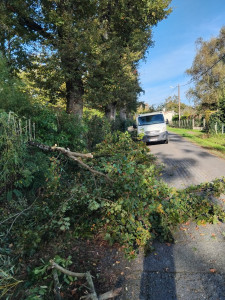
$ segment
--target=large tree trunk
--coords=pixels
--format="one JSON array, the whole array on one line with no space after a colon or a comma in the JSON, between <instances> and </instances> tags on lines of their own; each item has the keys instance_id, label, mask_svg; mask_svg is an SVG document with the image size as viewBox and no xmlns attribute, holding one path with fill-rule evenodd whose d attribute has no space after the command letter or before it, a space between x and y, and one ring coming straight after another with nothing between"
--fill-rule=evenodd
<instances>
[{"instance_id":1,"label":"large tree trunk","mask_svg":"<svg viewBox=\"0 0 225 300\"><path fill-rule=\"evenodd\" d=\"M105 113L106 117L110 120L115 120L116 116L116 102L113 103L109 104L108 104L106 108L105 109Z\"/></svg>"},{"instance_id":2,"label":"large tree trunk","mask_svg":"<svg viewBox=\"0 0 225 300\"><path fill-rule=\"evenodd\" d=\"M121 108L120 111L120 116L121 120L126 120L127 119L127 115L126 108Z\"/></svg>"},{"instance_id":3,"label":"large tree trunk","mask_svg":"<svg viewBox=\"0 0 225 300\"><path fill-rule=\"evenodd\" d=\"M83 93L84 93L82 81L80 80L75 80L71 79L66 81L66 92L67 104L66 111L68 114L72 114L77 115L80 117L82 117L83 113Z\"/></svg>"}]
</instances>

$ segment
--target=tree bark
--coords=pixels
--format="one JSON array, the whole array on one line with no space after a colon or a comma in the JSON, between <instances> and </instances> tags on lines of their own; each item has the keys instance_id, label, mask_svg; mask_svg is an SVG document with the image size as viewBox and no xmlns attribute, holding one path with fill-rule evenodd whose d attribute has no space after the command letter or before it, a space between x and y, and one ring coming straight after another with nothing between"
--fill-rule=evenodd
<instances>
[{"instance_id":1,"label":"tree bark","mask_svg":"<svg viewBox=\"0 0 225 300\"><path fill-rule=\"evenodd\" d=\"M121 108L120 111L120 117L122 120L126 120L127 118L126 108Z\"/></svg>"},{"instance_id":2,"label":"tree bark","mask_svg":"<svg viewBox=\"0 0 225 300\"><path fill-rule=\"evenodd\" d=\"M116 116L116 102L108 104L106 108L105 109L105 114L108 119L112 121L113 120L115 120Z\"/></svg>"},{"instance_id":3,"label":"tree bark","mask_svg":"<svg viewBox=\"0 0 225 300\"><path fill-rule=\"evenodd\" d=\"M83 93L84 93L82 81L80 80L70 79L66 81L66 93L67 103L66 112L69 114L73 114L78 116L81 118L83 114Z\"/></svg>"}]
</instances>

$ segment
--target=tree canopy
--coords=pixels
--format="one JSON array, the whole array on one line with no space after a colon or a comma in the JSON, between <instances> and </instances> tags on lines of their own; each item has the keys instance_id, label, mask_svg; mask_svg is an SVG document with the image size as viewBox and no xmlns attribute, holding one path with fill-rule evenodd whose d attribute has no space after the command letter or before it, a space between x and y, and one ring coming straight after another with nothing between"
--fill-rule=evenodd
<instances>
[{"instance_id":1,"label":"tree canopy","mask_svg":"<svg viewBox=\"0 0 225 300\"><path fill-rule=\"evenodd\" d=\"M220 98L223 97L224 99L225 85L225 27L222 27L218 36L212 38L208 41L204 41L201 38L197 40L197 52L191 68L187 70L187 74L191 75L194 83L195 84L193 88L189 89L188 93L188 97L194 99L195 103L200 106L200 108L204 110L209 109L217 109L219 104Z\"/></svg>"},{"instance_id":2,"label":"tree canopy","mask_svg":"<svg viewBox=\"0 0 225 300\"><path fill-rule=\"evenodd\" d=\"M172 96L169 96L169 97L164 100L166 101L162 104L162 108L161 109L165 108L167 112L168 111L173 111L178 114L179 110L179 106L178 101L179 103L178 96L176 95ZM180 102L180 107L182 116L183 115L189 115L194 113L194 109L190 106L185 104L186 103Z\"/></svg>"},{"instance_id":3,"label":"tree canopy","mask_svg":"<svg viewBox=\"0 0 225 300\"><path fill-rule=\"evenodd\" d=\"M68 0L64 1L60 0L51 1L47 0L36 1L30 0L5 0L0 3L0 25L2 34L0 38L1 50L15 69L37 70L37 60L40 68L33 76L33 80L37 87L51 91L55 94L60 94L63 81L65 85L66 103L68 113L82 114L84 99L92 106L104 109L113 104L119 107L133 106L137 99L137 95L141 90L138 80L137 65L138 61L144 57L146 50L152 43L152 27L167 16L171 11L168 6L172 0L146 0L138 2L131 0ZM54 61L54 72L45 72L46 80L38 80L44 76L39 71L51 69ZM43 53L47 54L40 63L40 59ZM57 75L52 77L55 70Z\"/></svg>"}]
</instances>

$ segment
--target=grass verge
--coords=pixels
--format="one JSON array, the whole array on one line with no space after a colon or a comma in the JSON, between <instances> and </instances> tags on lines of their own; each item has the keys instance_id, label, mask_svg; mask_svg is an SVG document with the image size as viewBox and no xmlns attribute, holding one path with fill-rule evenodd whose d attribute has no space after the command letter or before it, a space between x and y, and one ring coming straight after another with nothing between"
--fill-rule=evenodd
<instances>
[{"instance_id":1,"label":"grass verge","mask_svg":"<svg viewBox=\"0 0 225 300\"><path fill-rule=\"evenodd\" d=\"M220 157L225 159L225 135L219 134L215 135L211 135L201 131L197 130L178 128L168 127L168 131L178 134L182 136L208 150L212 153Z\"/></svg>"}]
</instances>

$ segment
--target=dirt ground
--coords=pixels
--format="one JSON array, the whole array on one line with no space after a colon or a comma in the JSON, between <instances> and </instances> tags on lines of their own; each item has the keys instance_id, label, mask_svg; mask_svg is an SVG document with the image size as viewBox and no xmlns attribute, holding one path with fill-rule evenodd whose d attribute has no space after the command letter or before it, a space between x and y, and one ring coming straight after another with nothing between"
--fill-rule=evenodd
<instances>
[{"instance_id":1,"label":"dirt ground","mask_svg":"<svg viewBox=\"0 0 225 300\"><path fill-rule=\"evenodd\" d=\"M88 271L90 271L93 278L95 288L98 295L105 293L113 289L122 287L125 279L129 275L132 263L132 261L128 261L125 257L122 248L117 245L111 246L99 236L97 236L92 239L86 240L71 240L62 246L64 241L58 240L51 243L51 245L47 245L33 257L24 262L24 270L28 265L32 269L41 265L45 262L49 261L57 255L63 258L71 257L72 264L67 269L74 272L81 273ZM77 279L69 285L63 281L63 274L59 279L62 285L61 294L62 299L70 299L77 300L88 293L88 289L85 280ZM51 274L51 270L50 267L48 273ZM50 275L48 280L52 280Z\"/></svg>"}]
</instances>

